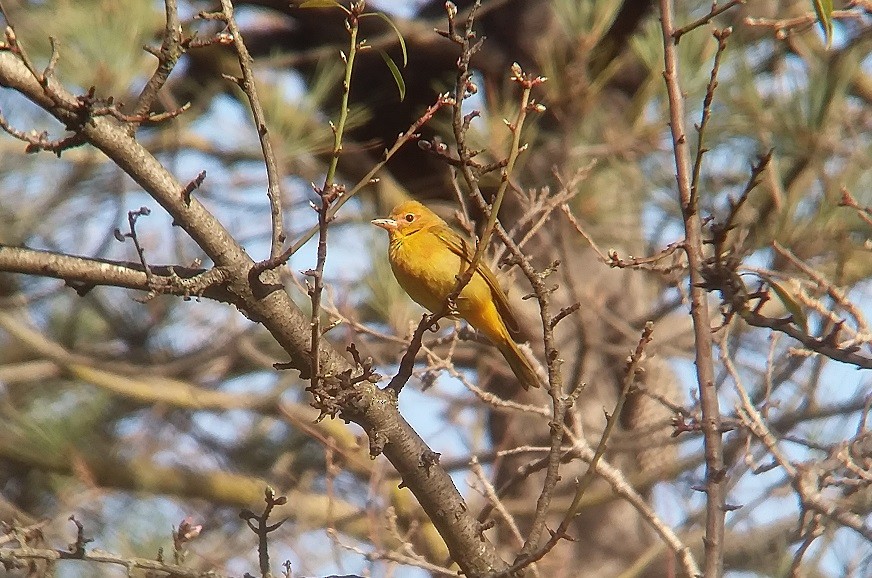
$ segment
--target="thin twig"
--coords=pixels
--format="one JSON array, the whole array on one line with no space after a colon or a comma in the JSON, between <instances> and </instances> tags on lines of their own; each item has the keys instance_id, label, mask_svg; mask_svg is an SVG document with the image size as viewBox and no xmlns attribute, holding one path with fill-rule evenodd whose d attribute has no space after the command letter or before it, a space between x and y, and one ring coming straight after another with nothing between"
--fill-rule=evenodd
<instances>
[{"instance_id":1,"label":"thin twig","mask_svg":"<svg viewBox=\"0 0 872 578\"><path fill-rule=\"evenodd\" d=\"M774 241L773 247L777 253L789 261L812 280L818 288L823 289L831 299L853 317L857 327L858 332L870 333L869 327L862 312L857 305L850 301L844 291L839 288L825 278L821 273L810 266L798 257L791 251L776 241Z\"/></svg>"},{"instance_id":2,"label":"thin twig","mask_svg":"<svg viewBox=\"0 0 872 578\"><path fill-rule=\"evenodd\" d=\"M867 225L872 226L872 207L860 205L847 188L843 186L841 190L842 195L838 206L844 206L852 208L856 211L858 215Z\"/></svg>"},{"instance_id":3,"label":"thin twig","mask_svg":"<svg viewBox=\"0 0 872 578\"><path fill-rule=\"evenodd\" d=\"M757 17L745 17L744 24L749 27L766 28L773 30L776 40L783 40L789 36L792 32L805 30L811 27L818 21L818 15L814 12L808 12L800 16L783 19L777 19ZM830 17L834 20L863 20L863 12L852 10L833 10Z\"/></svg>"},{"instance_id":4,"label":"thin twig","mask_svg":"<svg viewBox=\"0 0 872 578\"><path fill-rule=\"evenodd\" d=\"M82 561L102 565L116 565L128 570L135 569L142 569L148 572L163 574L179 578L219 578L223 576L211 570L205 571L145 558L134 558L97 551L86 552L81 558ZM0 548L0 564L16 567L17 564L31 562L36 560L53 561L68 559L70 553L60 549L40 549L29 547L22 547L18 548Z\"/></svg>"},{"instance_id":5,"label":"thin twig","mask_svg":"<svg viewBox=\"0 0 872 578\"><path fill-rule=\"evenodd\" d=\"M523 542L523 538L516 522L514 518L505 506L487 477L477 457L473 456L469 464L472 473L478 481L482 490L483 495L508 526L512 536L520 546ZM532 570L539 574L534 564Z\"/></svg>"},{"instance_id":6,"label":"thin twig","mask_svg":"<svg viewBox=\"0 0 872 578\"><path fill-rule=\"evenodd\" d=\"M662 266L657 265L658 262L684 248L682 242L671 243L655 254L649 257L633 257L621 258L615 250L610 250L605 254L598 245L582 226L567 204L562 204L560 208L577 232L586 240L602 262L614 268L624 268L655 271L665 274L670 273L677 269L685 269L681 263Z\"/></svg>"},{"instance_id":7,"label":"thin twig","mask_svg":"<svg viewBox=\"0 0 872 578\"><path fill-rule=\"evenodd\" d=\"M698 137L696 151L691 180L691 189L690 194L692 198L699 198L699 184L701 173L703 156L709 150L704 147L705 130L711 115L711 108L718 83L717 79L722 56L727 46L727 41L733 30L729 27L722 30L715 29L712 33L718 44L704 98L700 122L696 127Z\"/></svg>"},{"instance_id":8,"label":"thin twig","mask_svg":"<svg viewBox=\"0 0 872 578\"><path fill-rule=\"evenodd\" d=\"M773 319L752 311L746 311L741 314L742 319L751 325L759 327L764 327L781 332L797 340L810 350L834 360L853 365L863 369L872 369L872 357L857 354L858 345L851 345L843 348L837 341L838 333L841 327L836 327L829 334L819 338L810 335L792 323L791 318L783 319Z\"/></svg>"},{"instance_id":9,"label":"thin twig","mask_svg":"<svg viewBox=\"0 0 872 578\"><path fill-rule=\"evenodd\" d=\"M161 46L158 51L152 52L158 59L158 66L140 93L132 114L138 117L147 116L157 97L159 92L166 82L178 61L185 52L182 42L182 28L178 13L177 0L165 0L165 24Z\"/></svg>"},{"instance_id":10,"label":"thin twig","mask_svg":"<svg viewBox=\"0 0 872 578\"><path fill-rule=\"evenodd\" d=\"M520 143L520 132L528 111L543 111L544 107L529 98L531 89L545 81L544 77L526 75L516 63L512 68L512 79L522 87L520 110L514 123L507 123L513 135L512 147L493 204L489 206L482 195L472 167L468 161L476 154L465 145L466 133L472 120L478 115L475 111L466 115L461 112L462 101L474 92L470 63L472 55L480 49L481 40L476 42L472 27L474 10L467 21L464 35L459 34L449 12L449 30L445 35L462 48L455 85L455 108L452 123L459 158L463 161L460 170L472 198L489 218L476 251L477 258L486 247L491 233L495 232L506 245L531 283L538 301L548 370L548 391L552 399L551 444L545 478L527 540L515 559L518 566L536 549L545 526L546 513L559 477L558 473L561 460L565 415L574 398L564 396L562 380L559 369L560 361L555 346L549 301L551 290L545 283L545 279L557 266L556 262L541 273L535 271L529 261L499 223L496 217L517 157L522 150ZM457 280L459 286L471 272L471 268Z\"/></svg>"},{"instance_id":11,"label":"thin twig","mask_svg":"<svg viewBox=\"0 0 872 578\"><path fill-rule=\"evenodd\" d=\"M311 378L310 390L317 395L322 377L320 360L321 322L321 301L324 287L323 280L327 256L327 247L328 227L333 218L330 214L331 205L344 195L345 187L334 182L341 152L345 128L348 116L351 80L356 56L364 43L358 41L359 19L365 6L363 3L351 3L351 9L347 11L346 28L349 34L349 54L341 53L345 71L338 123L329 122L334 135L331 159L322 188L315 189L320 199L320 206L313 205L318 215L318 239L316 267L305 272L312 278L312 285L309 290L311 301Z\"/></svg>"},{"instance_id":12,"label":"thin twig","mask_svg":"<svg viewBox=\"0 0 872 578\"><path fill-rule=\"evenodd\" d=\"M234 80L247 96L252 112L262 151L267 173L268 184L267 195L269 200L271 216L271 241L270 258L276 257L281 253L285 237L283 230L283 196L279 170L266 123L266 119L262 104L258 96L254 73L252 66L253 60L245 45L234 15L234 10L231 0L221 0L223 19L232 36L234 46L241 69L242 77Z\"/></svg>"},{"instance_id":13,"label":"thin twig","mask_svg":"<svg viewBox=\"0 0 872 578\"><path fill-rule=\"evenodd\" d=\"M691 312L694 327L696 371L702 412L702 423L706 460L706 518L704 575L708 578L719 578L723 573L724 531L726 482L719 402L715 385L711 325L706 290L702 287L704 262L702 228L697 196L692 194L690 153L684 124L685 114L684 98L678 75L678 56L674 33L674 8L672 0L660 0L661 25L664 49L664 76L668 94L670 122L680 204L685 228L685 251L688 257Z\"/></svg>"},{"instance_id":14,"label":"thin twig","mask_svg":"<svg viewBox=\"0 0 872 578\"><path fill-rule=\"evenodd\" d=\"M608 441L616 424L620 419L624 404L631 390L634 386L644 355L644 349L651 340L653 329L653 323L648 322L645 326L636 348L631 354L628 359L621 390L612 413L606 415L607 422L597 447L592 457L589 461L589 466L582 479L578 481L575 494L557 530L551 532L550 538L541 548L517 562L504 574L509 575L514 571L518 570L541 559L563 539L567 537L570 525L575 519L581 508L582 500L586 491L595 478L599 462L606 450Z\"/></svg>"},{"instance_id":15,"label":"thin twig","mask_svg":"<svg viewBox=\"0 0 872 578\"><path fill-rule=\"evenodd\" d=\"M372 184L374 177L396 153L400 148L416 136L418 132L433 116L442 107L453 104L453 99L446 94L439 96L434 104L429 107L404 133L400 134L394 143L385 153L384 158L373 166L367 174L363 177L340 198L334 203L329 212L331 217L349 200L362 190L366 186ZM318 231L317 224L305 232L280 256L285 262L314 236Z\"/></svg>"},{"instance_id":16,"label":"thin twig","mask_svg":"<svg viewBox=\"0 0 872 578\"><path fill-rule=\"evenodd\" d=\"M744 5L747 0L731 0L722 6L718 6L717 1L715 0L709 13L673 32L673 37L677 45L683 35L709 22L716 17L730 9L738 5Z\"/></svg>"},{"instance_id":17,"label":"thin twig","mask_svg":"<svg viewBox=\"0 0 872 578\"><path fill-rule=\"evenodd\" d=\"M262 513L258 515L247 509L241 511L239 516L258 537L258 550L259 566L262 578L272 578L269 560L269 543L268 538L269 534L277 530L288 519L285 518L277 522L270 524L269 519L273 509L277 506L284 506L287 502L286 496L276 496L274 491L271 487L267 486L264 493L265 505Z\"/></svg>"}]
</instances>

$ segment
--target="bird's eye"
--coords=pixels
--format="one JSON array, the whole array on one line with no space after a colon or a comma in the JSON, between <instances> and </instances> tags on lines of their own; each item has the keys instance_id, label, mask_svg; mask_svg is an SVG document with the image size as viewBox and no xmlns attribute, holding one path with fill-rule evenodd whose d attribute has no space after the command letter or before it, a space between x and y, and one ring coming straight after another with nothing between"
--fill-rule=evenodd
<instances>
[{"instance_id":1,"label":"bird's eye","mask_svg":"<svg viewBox=\"0 0 872 578\"><path fill-rule=\"evenodd\" d=\"M415 215L411 213L407 213L404 218L408 222L413 222L415 218Z\"/></svg>"}]
</instances>

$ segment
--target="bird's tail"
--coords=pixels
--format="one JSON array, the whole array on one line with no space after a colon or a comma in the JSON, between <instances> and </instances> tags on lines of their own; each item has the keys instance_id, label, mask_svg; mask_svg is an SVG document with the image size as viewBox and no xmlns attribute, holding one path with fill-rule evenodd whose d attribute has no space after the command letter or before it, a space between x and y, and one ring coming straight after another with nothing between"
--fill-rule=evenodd
<instances>
[{"instance_id":1,"label":"bird's tail","mask_svg":"<svg viewBox=\"0 0 872 578\"><path fill-rule=\"evenodd\" d=\"M516 377L525 389L532 387L540 387L541 381L538 374L526 356L517 345L510 337L506 336L498 346L498 348L508 363Z\"/></svg>"}]
</instances>

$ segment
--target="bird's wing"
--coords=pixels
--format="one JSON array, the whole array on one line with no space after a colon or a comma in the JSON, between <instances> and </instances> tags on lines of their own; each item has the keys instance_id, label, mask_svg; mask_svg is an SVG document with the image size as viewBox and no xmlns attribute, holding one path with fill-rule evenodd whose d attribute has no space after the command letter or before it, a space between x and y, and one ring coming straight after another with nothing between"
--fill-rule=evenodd
<instances>
[{"instance_id":1,"label":"bird's wing","mask_svg":"<svg viewBox=\"0 0 872 578\"><path fill-rule=\"evenodd\" d=\"M511 309L506 296L493 273L483 261L479 260L476 270L485 280L490 288L498 311L503 319L510 334L515 335L520 334L520 328L518 322ZM447 226L437 226L432 229L434 234L442 240L451 251L459 256L466 265L470 265L474 251L473 245Z\"/></svg>"}]
</instances>

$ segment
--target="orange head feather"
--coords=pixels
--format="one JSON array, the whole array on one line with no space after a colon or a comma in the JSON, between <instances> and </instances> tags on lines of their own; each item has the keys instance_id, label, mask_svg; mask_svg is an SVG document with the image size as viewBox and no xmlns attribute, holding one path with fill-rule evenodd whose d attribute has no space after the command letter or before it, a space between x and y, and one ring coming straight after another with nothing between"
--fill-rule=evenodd
<instances>
[{"instance_id":1,"label":"orange head feather","mask_svg":"<svg viewBox=\"0 0 872 578\"><path fill-rule=\"evenodd\" d=\"M448 225L437 215L418 201L410 200L399 204L393 209L388 218L371 220L373 224L388 231L392 239L395 235L403 237L433 226Z\"/></svg>"}]
</instances>

